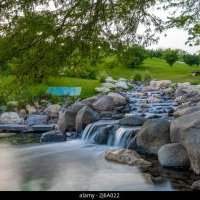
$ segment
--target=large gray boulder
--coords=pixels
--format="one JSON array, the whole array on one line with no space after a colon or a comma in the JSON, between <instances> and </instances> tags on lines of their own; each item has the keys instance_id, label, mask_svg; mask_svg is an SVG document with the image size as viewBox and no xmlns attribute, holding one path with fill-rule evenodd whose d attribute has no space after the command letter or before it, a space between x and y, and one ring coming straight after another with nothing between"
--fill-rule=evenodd
<instances>
[{"instance_id":1,"label":"large gray boulder","mask_svg":"<svg viewBox=\"0 0 200 200\"><path fill-rule=\"evenodd\" d=\"M192 106L188 107L190 106L180 109L176 110L176 112L174 112L174 116L177 117L184 116L182 115L190 114L197 111L200 111L200 105L195 105L197 106Z\"/></svg>"},{"instance_id":2,"label":"large gray boulder","mask_svg":"<svg viewBox=\"0 0 200 200\"><path fill-rule=\"evenodd\" d=\"M160 163L163 167L168 167L181 168L185 168L189 167L190 161L189 163L189 158L186 150L182 144L178 143L171 143L173 144L168 144L164 145L159 149L158 154L158 159Z\"/></svg>"},{"instance_id":3,"label":"large gray boulder","mask_svg":"<svg viewBox=\"0 0 200 200\"><path fill-rule=\"evenodd\" d=\"M181 143L186 149L190 160L191 166L191 167L196 174L200 174L200 111L198 111L193 113L185 115L176 119L172 121L170 129L170 137L172 142L177 143Z\"/></svg>"},{"instance_id":4,"label":"large gray boulder","mask_svg":"<svg viewBox=\"0 0 200 200\"><path fill-rule=\"evenodd\" d=\"M162 145L170 143L170 131L169 133L170 128L170 124L167 120L163 119L150 119L146 121L139 132L136 136L135 140L136 142L138 152L139 151L142 153L150 154L154 154L157 155L158 151Z\"/></svg>"},{"instance_id":5,"label":"large gray boulder","mask_svg":"<svg viewBox=\"0 0 200 200\"><path fill-rule=\"evenodd\" d=\"M145 120L146 119L142 117L137 115L132 115L134 116L128 116L124 118L119 121L120 125L125 126L142 126L144 124Z\"/></svg>"},{"instance_id":6,"label":"large gray boulder","mask_svg":"<svg viewBox=\"0 0 200 200\"><path fill-rule=\"evenodd\" d=\"M79 110L85 106L83 103L76 103L74 104L65 110L59 113L59 116L57 124L58 130L59 130L63 133L65 133L67 131L72 132L70 131L75 131L76 117L77 114Z\"/></svg>"},{"instance_id":7,"label":"large gray boulder","mask_svg":"<svg viewBox=\"0 0 200 200\"><path fill-rule=\"evenodd\" d=\"M112 97L115 105L118 106L125 105L127 102L126 98L121 95L120 94L111 92L111 93L108 94L108 96Z\"/></svg>"},{"instance_id":8,"label":"large gray boulder","mask_svg":"<svg viewBox=\"0 0 200 200\"><path fill-rule=\"evenodd\" d=\"M16 112L5 112L1 114L0 117L0 124L19 124L23 122L23 118L22 120Z\"/></svg>"},{"instance_id":9,"label":"large gray boulder","mask_svg":"<svg viewBox=\"0 0 200 200\"><path fill-rule=\"evenodd\" d=\"M81 109L80 109L76 116L76 131L79 133L84 130L85 127L89 124L96 121L100 118L98 113L89 107L87 106L85 106Z\"/></svg>"},{"instance_id":10,"label":"large gray boulder","mask_svg":"<svg viewBox=\"0 0 200 200\"><path fill-rule=\"evenodd\" d=\"M105 95L101 97L96 101L92 104L92 106L95 110L100 111L110 111L114 109L115 104L113 98L109 96Z\"/></svg>"}]
</instances>

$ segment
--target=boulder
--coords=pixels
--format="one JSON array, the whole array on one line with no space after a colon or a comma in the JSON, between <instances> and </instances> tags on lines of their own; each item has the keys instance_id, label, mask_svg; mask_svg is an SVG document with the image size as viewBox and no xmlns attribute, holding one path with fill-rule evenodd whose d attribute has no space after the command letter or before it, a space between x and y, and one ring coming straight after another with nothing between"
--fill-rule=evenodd
<instances>
[{"instance_id":1,"label":"boulder","mask_svg":"<svg viewBox=\"0 0 200 200\"><path fill-rule=\"evenodd\" d=\"M115 83L117 81L115 80L111 77L110 76L106 78L105 81L105 82L110 83Z\"/></svg>"},{"instance_id":2,"label":"boulder","mask_svg":"<svg viewBox=\"0 0 200 200\"><path fill-rule=\"evenodd\" d=\"M170 137L172 142L176 143L180 143L186 148L190 161L192 170L197 174L200 174L200 125L199 127L200 121L200 111L198 111L193 113L184 115L172 121L170 129Z\"/></svg>"},{"instance_id":3,"label":"boulder","mask_svg":"<svg viewBox=\"0 0 200 200\"><path fill-rule=\"evenodd\" d=\"M137 115L132 115L134 116L128 116L124 118L119 121L119 124L123 126L142 126L144 124L145 120L146 119L142 117Z\"/></svg>"},{"instance_id":4,"label":"boulder","mask_svg":"<svg viewBox=\"0 0 200 200\"><path fill-rule=\"evenodd\" d=\"M37 112L36 108L35 107L28 104L27 106L26 104L26 109L28 113L28 114L32 114Z\"/></svg>"},{"instance_id":5,"label":"boulder","mask_svg":"<svg viewBox=\"0 0 200 200\"><path fill-rule=\"evenodd\" d=\"M61 106L58 104L53 104L51 105L50 105L46 108L44 112L48 114L47 115L51 118L55 118L58 117L60 109L61 109Z\"/></svg>"},{"instance_id":6,"label":"boulder","mask_svg":"<svg viewBox=\"0 0 200 200\"><path fill-rule=\"evenodd\" d=\"M51 132L47 132L43 134L42 135L40 139L40 142L43 143L47 143L58 142L62 142L66 141L66 139L64 135L58 131L49 131Z\"/></svg>"},{"instance_id":7,"label":"boulder","mask_svg":"<svg viewBox=\"0 0 200 200\"><path fill-rule=\"evenodd\" d=\"M150 82L150 87L154 89L158 89L167 88L171 86L172 82L173 81L168 80L154 81L154 80Z\"/></svg>"},{"instance_id":8,"label":"boulder","mask_svg":"<svg viewBox=\"0 0 200 200\"><path fill-rule=\"evenodd\" d=\"M119 149L115 150L109 150L105 152L105 159L107 160L129 165L136 166L143 168L147 168L152 166L152 163L141 158L141 156L136 152L132 150L124 149Z\"/></svg>"},{"instance_id":9,"label":"boulder","mask_svg":"<svg viewBox=\"0 0 200 200\"><path fill-rule=\"evenodd\" d=\"M170 131L169 133L170 128L170 124L167 120L163 119L148 119L144 124L141 129L136 136L136 140L137 150L142 153L150 154L154 154L157 155L158 151L162 145L166 144L170 143Z\"/></svg>"},{"instance_id":10,"label":"boulder","mask_svg":"<svg viewBox=\"0 0 200 200\"><path fill-rule=\"evenodd\" d=\"M111 91L109 88L103 87L98 87L94 89L96 90L95 91L100 93L104 93L105 94Z\"/></svg>"},{"instance_id":11,"label":"boulder","mask_svg":"<svg viewBox=\"0 0 200 200\"><path fill-rule=\"evenodd\" d=\"M80 109L76 116L76 131L79 133L84 130L85 127L89 124L95 121L99 120L99 114L95 111L89 107L87 106L85 106L81 109Z\"/></svg>"},{"instance_id":12,"label":"boulder","mask_svg":"<svg viewBox=\"0 0 200 200\"><path fill-rule=\"evenodd\" d=\"M115 86L118 88L122 89L127 90L129 87L126 81L122 80L124 81L120 80L116 82Z\"/></svg>"},{"instance_id":13,"label":"boulder","mask_svg":"<svg viewBox=\"0 0 200 200\"><path fill-rule=\"evenodd\" d=\"M101 87L105 88L112 89L116 88L115 84L109 82L109 84L107 81L106 83L103 83L102 82Z\"/></svg>"},{"instance_id":14,"label":"boulder","mask_svg":"<svg viewBox=\"0 0 200 200\"><path fill-rule=\"evenodd\" d=\"M107 95L111 97L112 97L114 102L115 106L118 106L125 105L127 102L126 98L121 95L117 93L112 93L112 92Z\"/></svg>"},{"instance_id":15,"label":"boulder","mask_svg":"<svg viewBox=\"0 0 200 200\"><path fill-rule=\"evenodd\" d=\"M48 116L46 115L37 115L31 114L33 115L29 115L27 119L27 123L29 126L36 125L47 124L48 120Z\"/></svg>"},{"instance_id":16,"label":"boulder","mask_svg":"<svg viewBox=\"0 0 200 200\"><path fill-rule=\"evenodd\" d=\"M81 103L88 106L92 106L92 104L101 96L92 96L94 97L90 97L85 99L81 101Z\"/></svg>"},{"instance_id":17,"label":"boulder","mask_svg":"<svg viewBox=\"0 0 200 200\"><path fill-rule=\"evenodd\" d=\"M196 181L192 184L191 189L194 190L198 191L196 190L200 191L200 180L197 181Z\"/></svg>"},{"instance_id":18,"label":"boulder","mask_svg":"<svg viewBox=\"0 0 200 200\"><path fill-rule=\"evenodd\" d=\"M95 110L100 111L110 111L114 109L115 104L113 98L109 96L103 95L105 96L100 97L99 99L92 104L92 106Z\"/></svg>"},{"instance_id":19,"label":"boulder","mask_svg":"<svg viewBox=\"0 0 200 200\"><path fill-rule=\"evenodd\" d=\"M179 109L174 112L174 116L177 117L184 116L182 115L190 114L197 111L200 111L200 106L189 106L191 107L187 107L180 109Z\"/></svg>"},{"instance_id":20,"label":"boulder","mask_svg":"<svg viewBox=\"0 0 200 200\"><path fill-rule=\"evenodd\" d=\"M182 144L178 143L171 143L173 144L168 144L164 145L159 149L158 154L158 159L161 165L161 166L166 167L181 168L185 168L189 167L190 164L188 155L186 150Z\"/></svg>"},{"instance_id":21,"label":"boulder","mask_svg":"<svg viewBox=\"0 0 200 200\"><path fill-rule=\"evenodd\" d=\"M16 112L5 112L1 114L0 117L0 123L5 124L19 124L23 122L23 118L22 120Z\"/></svg>"},{"instance_id":22,"label":"boulder","mask_svg":"<svg viewBox=\"0 0 200 200\"><path fill-rule=\"evenodd\" d=\"M70 131L75 131L76 120L76 116L79 110L85 106L84 104L80 103L76 103L74 104L65 110L61 112L59 112L59 116L57 124L58 130L59 130L63 133L65 133L67 131L72 132Z\"/></svg>"}]
</instances>

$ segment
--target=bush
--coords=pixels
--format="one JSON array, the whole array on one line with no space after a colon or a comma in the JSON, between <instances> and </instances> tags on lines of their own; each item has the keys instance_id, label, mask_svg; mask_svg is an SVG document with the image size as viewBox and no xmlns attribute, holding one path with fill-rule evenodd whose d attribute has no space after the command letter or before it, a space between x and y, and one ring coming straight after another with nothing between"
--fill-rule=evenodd
<instances>
[{"instance_id":1,"label":"bush","mask_svg":"<svg viewBox=\"0 0 200 200\"><path fill-rule=\"evenodd\" d=\"M119 59L122 64L128 66L126 67L134 68L140 66L143 62L147 56L146 51L144 48L136 45L132 47L130 47L125 50L120 54Z\"/></svg>"},{"instance_id":2,"label":"bush","mask_svg":"<svg viewBox=\"0 0 200 200\"><path fill-rule=\"evenodd\" d=\"M164 58L169 65L171 66L175 65L174 64L178 59L178 52L175 50L174 50L169 49L165 51L164 54Z\"/></svg>"},{"instance_id":3,"label":"bush","mask_svg":"<svg viewBox=\"0 0 200 200\"><path fill-rule=\"evenodd\" d=\"M200 56L198 55L192 54L194 55L189 54L185 54L183 57L183 61L187 64L192 66L195 65L200 65Z\"/></svg>"},{"instance_id":4,"label":"bush","mask_svg":"<svg viewBox=\"0 0 200 200\"><path fill-rule=\"evenodd\" d=\"M100 71L97 77L97 79L101 82L105 82L105 79L109 76L106 71L102 71L101 73Z\"/></svg>"},{"instance_id":5,"label":"bush","mask_svg":"<svg viewBox=\"0 0 200 200\"><path fill-rule=\"evenodd\" d=\"M132 80L135 81L139 81L137 82L142 81L142 77L141 73L137 72L136 72L133 77Z\"/></svg>"},{"instance_id":6,"label":"bush","mask_svg":"<svg viewBox=\"0 0 200 200\"><path fill-rule=\"evenodd\" d=\"M150 72L147 71L145 72L143 78L144 76L143 80L146 82L148 82L152 80L152 76L151 76Z\"/></svg>"},{"instance_id":7,"label":"bush","mask_svg":"<svg viewBox=\"0 0 200 200\"><path fill-rule=\"evenodd\" d=\"M95 68L88 66L86 67L69 67L65 68L63 74L68 76L69 77L73 77L87 79L96 79L96 72Z\"/></svg>"}]
</instances>

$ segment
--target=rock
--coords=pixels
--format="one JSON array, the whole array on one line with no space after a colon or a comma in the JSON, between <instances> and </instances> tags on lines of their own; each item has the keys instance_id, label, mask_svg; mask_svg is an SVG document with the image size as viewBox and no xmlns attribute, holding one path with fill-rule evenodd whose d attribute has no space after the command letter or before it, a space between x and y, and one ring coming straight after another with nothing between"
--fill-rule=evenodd
<instances>
[{"instance_id":1,"label":"rock","mask_svg":"<svg viewBox=\"0 0 200 200\"><path fill-rule=\"evenodd\" d=\"M25 109L21 109L19 112L19 114L20 118L21 118L25 119L27 115L26 110Z\"/></svg>"},{"instance_id":2,"label":"rock","mask_svg":"<svg viewBox=\"0 0 200 200\"><path fill-rule=\"evenodd\" d=\"M98 120L100 119L98 118L100 118L98 113L90 108L91 107L85 106L81 109L80 109L76 116L76 130L78 133L82 132L87 125Z\"/></svg>"},{"instance_id":3,"label":"rock","mask_svg":"<svg viewBox=\"0 0 200 200\"><path fill-rule=\"evenodd\" d=\"M159 149L158 154L158 159L161 165L161 166L166 167L182 168L186 168L189 167L190 164L188 155L186 150L183 145L182 145L179 143L174 143L172 144L168 144L164 145Z\"/></svg>"},{"instance_id":4,"label":"rock","mask_svg":"<svg viewBox=\"0 0 200 200\"><path fill-rule=\"evenodd\" d=\"M107 95L111 97L112 97L112 98L116 107L117 106L125 105L127 102L126 98L121 95L117 93L112 93L112 92Z\"/></svg>"},{"instance_id":5,"label":"rock","mask_svg":"<svg viewBox=\"0 0 200 200\"><path fill-rule=\"evenodd\" d=\"M112 89L116 88L116 85L112 83L106 83L108 82L101 84L101 87L105 88Z\"/></svg>"},{"instance_id":6,"label":"rock","mask_svg":"<svg viewBox=\"0 0 200 200\"><path fill-rule=\"evenodd\" d=\"M76 116L79 110L85 106L83 103L76 103L74 104L65 110L59 113L59 116L57 124L58 130L59 130L63 133L65 133L67 131L72 132L70 131L75 131L76 121Z\"/></svg>"},{"instance_id":7,"label":"rock","mask_svg":"<svg viewBox=\"0 0 200 200\"><path fill-rule=\"evenodd\" d=\"M33 114L37 112L36 108L35 107L28 104L27 106L26 104L26 109L28 113L29 114Z\"/></svg>"},{"instance_id":8,"label":"rock","mask_svg":"<svg viewBox=\"0 0 200 200\"><path fill-rule=\"evenodd\" d=\"M173 81L168 80L154 81L154 80L150 82L150 87L154 89L158 89L167 88L171 86L172 82Z\"/></svg>"},{"instance_id":9,"label":"rock","mask_svg":"<svg viewBox=\"0 0 200 200\"><path fill-rule=\"evenodd\" d=\"M142 126L144 124L145 120L146 119L142 117L137 115L132 115L134 116L128 116L124 118L119 121L120 125L125 126Z\"/></svg>"},{"instance_id":10,"label":"rock","mask_svg":"<svg viewBox=\"0 0 200 200\"><path fill-rule=\"evenodd\" d=\"M196 181L192 184L191 189L194 190L199 190L200 192L200 180Z\"/></svg>"},{"instance_id":11,"label":"rock","mask_svg":"<svg viewBox=\"0 0 200 200\"><path fill-rule=\"evenodd\" d=\"M114 109L115 104L113 98L109 96L103 95L105 96L100 97L99 99L92 104L92 106L95 110L100 111L110 111Z\"/></svg>"},{"instance_id":12,"label":"rock","mask_svg":"<svg viewBox=\"0 0 200 200\"><path fill-rule=\"evenodd\" d=\"M170 131L169 133L170 128L170 124L167 120L161 119L150 119L146 121L139 132L136 136L136 138L137 150L141 152L142 153L152 154L156 154L157 155L159 148L165 144L171 143L170 142Z\"/></svg>"},{"instance_id":13,"label":"rock","mask_svg":"<svg viewBox=\"0 0 200 200\"><path fill-rule=\"evenodd\" d=\"M0 117L0 123L5 124L18 124L23 123L23 118L22 120L16 112L4 112L6 113L2 113Z\"/></svg>"},{"instance_id":14,"label":"rock","mask_svg":"<svg viewBox=\"0 0 200 200\"><path fill-rule=\"evenodd\" d=\"M141 158L139 154L136 152L132 150L124 149L118 149L116 150L110 150L106 151L105 155L105 159L111 161L117 162L119 163L131 165L141 167L143 168L147 168L152 166L152 163Z\"/></svg>"},{"instance_id":15,"label":"rock","mask_svg":"<svg viewBox=\"0 0 200 200\"><path fill-rule=\"evenodd\" d=\"M105 94L111 91L109 88L101 87L98 87L94 89L96 90L94 91Z\"/></svg>"},{"instance_id":16,"label":"rock","mask_svg":"<svg viewBox=\"0 0 200 200\"><path fill-rule=\"evenodd\" d=\"M29 115L27 119L27 123L29 126L36 125L47 124L48 120L48 116L46 115L35 115L31 114L33 115Z\"/></svg>"},{"instance_id":17,"label":"rock","mask_svg":"<svg viewBox=\"0 0 200 200\"><path fill-rule=\"evenodd\" d=\"M200 174L200 125L199 127L200 121L200 111L198 111L193 113L184 115L172 121L170 129L170 137L172 142L176 143L180 143L186 148L190 161L192 170L197 174Z\"/></svg>"},{"instance_id":18,"label":"rock","mask_svg":"<svg viewBox=\"0 0 200 200\"><path fill-rule=\"evenodd\" d=\"M51 105L50 105L46 108L44 112L48 114L47 115L51 118L55 118L58 117L60 109L61 109L61 106L58 104L53 104Z\"/></svg>"},{"instance_id":19,"label":"rock","mask_svg":"<svg viewBox=\"0 0 200 200\"><path fill-rule=\"evenodd\" d=\"M97 133L94 138L94 142L97 144L107 144L109 136L110 135L114 133L118 127L117 125L105 125L107 126L100 127L98 131L98 135Z\"/></svg>"},{"instance_id":20,"label":"rock","mask_svg":"<svg viewBox=\"0 0 200 200\"><path fill-rule=\"evenodd\" d=\"M174 116L177 117L184 116L182 115L190 114L197 111L200 111L200 106L191 106L189 107L188 107L176 110L176 112L174 112Z\"/></svg>"},{"instance_id":21,"label":"rock","mask_svg":"<svg viewBox=\"0 0 200 200\"><path fill-rule=\"evenodd\" d=\"M7 110L7 106L3 105L1 106L0 107L0 113L8 111Z\"/></svg>"},{"instance_id":22,"label":"rock","mask_svg":"<svg viewBox=\"0 0 200 200\"><path fill-rule=\"evenodd\" d=\"M42 135L40 139L40 142L43 143L58 142L62 142L66 141L66 139L64 135L58 131L49 131L51 132L47 132L43 134Z\"/></svg>"},{"instance_id":23,"label":"rock","mask_svg":"<svg viewBox=\"0 0 200 200\"><path fill-rule=\"evenodd\" d=\"M117 81L115 80L111 77L110 76L106 78L105 81L105 82L110 83L115 83Z\"/></svg>"},{"instance_id":24,"label":"rock","mask_svg":"<svg viewBox=\"0 0 200 200\"><path fill-rule=\"evenodd\" d=\"M94 97L90 97L85 99L81 101L81 103L88 106L92 106L92 104L101 96L92 96Z\"/></svg>"},{"instance_id":25,"label":"rock","mask_svg":"<svg viewBox=\"0 0 200 200\"><path fill-rule=\"evenodd\" d=\"M120 81L116 81L118 82L114 85L118 88L122 88L121 89L127 90L129 87L126 81L118 80Z\"/></svg>"}]
</instances>

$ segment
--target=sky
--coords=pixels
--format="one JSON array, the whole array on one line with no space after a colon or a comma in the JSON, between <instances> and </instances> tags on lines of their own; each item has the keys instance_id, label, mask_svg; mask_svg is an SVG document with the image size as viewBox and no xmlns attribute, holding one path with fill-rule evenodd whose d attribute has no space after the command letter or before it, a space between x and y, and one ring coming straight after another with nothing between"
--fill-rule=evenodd
<instances>
[{"instance_id":1,"label":"sky","mask_svg":"<svg viewBox=\"0 0 200 200\"><path fill-rule=\"evenodd\" d=\"M185 44L185 43L187 40L188 35L187 32L182 29L172 28L174 29L171 29L162 33L160 37L160 39L158 43L148 47L148 48L152 49L156 49L160 48L165 49L167 48L178 49L184 50L190 53L198 53L196 52L200 51L200 46L196 46L190 47L190 46ZM167 35L165 38L165 34L167 34Z\"/></svg>"}]
</instances>

